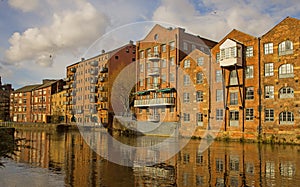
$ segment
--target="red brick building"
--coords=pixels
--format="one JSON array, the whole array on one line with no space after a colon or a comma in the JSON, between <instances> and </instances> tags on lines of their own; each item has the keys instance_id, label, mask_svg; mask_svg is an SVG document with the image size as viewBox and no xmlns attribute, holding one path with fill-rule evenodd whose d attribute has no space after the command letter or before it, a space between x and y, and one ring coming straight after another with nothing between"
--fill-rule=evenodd
<instances>
[{"instance_id":1,"label":"red brick building","mask_svg":"<svg viewBox=\"0 0 300 187\"><path fill-rule=\"evenodd\" d=\"M185 29L179 28L165 28L159 25L155 25L147 35L145 38L137 42L137 54L136 58L137 60L136 67L137 81L136 96L134 104L137 120L142 121L157 122L161 121L168 122L177 122L181 120L183 114L180 108L180 98L184 95L179 95L179 88L178 83L180 67L180 62L191 52L196 49L198 49L204 53L209 53L210 49L216 44L213 41L190 34L185 32Z\"/></svg>"}]
</instances>

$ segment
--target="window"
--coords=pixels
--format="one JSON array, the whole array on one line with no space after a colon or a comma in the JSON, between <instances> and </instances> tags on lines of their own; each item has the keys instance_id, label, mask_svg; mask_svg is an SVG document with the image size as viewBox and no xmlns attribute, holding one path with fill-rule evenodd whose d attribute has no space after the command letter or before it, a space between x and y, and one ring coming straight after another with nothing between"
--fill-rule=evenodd
<instances>
[{"instance_id":1,"label":"window","mask_svg":"<svg viewBox=\"0 0 300 187\"><path fill-rule=\"evenodd\" d=\"M175 49L175 42L173 41L169 43L170 51Z\"/></svg>"},{"instance_id":2,"label":"window","mask_svg":"<svg viewBox=\"0 0 300 187\"><path fill-rule=\"evenodd\" d=\"M265 72L265 76L273 76L274 75L273 64L274 63L266 63L265 66L265 70L264 70Z\"/></svg>"},{"instance_id":3,"label":"window","mask_svg":"<svg viewBox=\"0 0 300 187\"><path fill-rule=\"evenodd\" d=\"M219 102L223 100L223 90L217 89L216 92L216 101Z\"/></svg>"},{"instance_id":4,"label":"window","mask_svg":"<svg viewBox=\"0 0 300 187\"><path fill-rule=\"evenodd\" d=\"M158 54L158 49L159 47L158 46L154 46L153 48L154 54Z\"/></svg>"},{"instance_id":5,"label":"window","mask_svg":"<svg viewBox=\"0 0 300 187\"><path fill-rule=\"evenodd\" d=\"M245 78L250 79L248 78L253 78L253 66L247 66L245 72L246 70L245 74Z\"/></svg>"},{"instance_id":6,"label":"window","mask_svg":"<svg viewBox=\"0 0 300 187\"><path fill-rule=\"evenodd\" d=\"M203 92L201 91L197 91L196 94L196 101L199 102L203 102Z\"/></svg>"},{"instance_id":7,"label":"window","mask_svg":"<svg viewBox=\"0 0 300 187\"><path fill-rule=\"evenodd\" d=\"M237 85L238 83L237 71L235 70L234 70L230 72L230 85Z\"/></svg>"},{"instance_id":8,"label":"window","mask_svg":"<svg viewBox=\"0 0 300 187\"><path fill-rule=\"evenodd\" d=\"M216 109L216 120L219 121L223 120L223 109Z\"/></svg>"},{"instance_id":9,"label":"window","mask_svg":"<svg viewBox=\"0 0 300 187\"><path fill-rule=\"evenodd\" d=\"M254 87L247 87L246 90L246 99L249 100L254 99Z\"/></svg>"},{"instance_id":10,"label":"window","mask_svg":"<svg viewBox=\"0 0 300 187\"><path fill-rule=\"evenodd\" d=\"M236 47L231 47L229 48L221 49L221 55L220 53L221 59L226 59L233 58L237 57L237 52Z\"/></svg>"},{"instance_id":11,"label":"window","mask_svg":"<svg viewBox=\"0 0 300 187\"><path fill-rule=\"evenodd\" d=\"M204 73L200 72L198 74L197 72L196 79L196 83L198 84L202 84L203 82L203 74Z\"/></svg>"},{"instance_id":12,"label":"window","mask_svg":"<svg viewBox=\"0 0 300 187\"><path fill-rule=\"evenodd\" d=\"M274 86L265 86L265 99L273 99L274 97Z\"/></svg>"},{"instance_id":13,"label":"window","mask_svg":"<svg viewBox=\"0 0 300 187\"><path fill-rule=\"evenodd\" d=\"M216 172L223 172L223 166L224 168L223 164L223 160L221 159L216 159Z\"/></svg>"},{"instance_id":14,"label":"window","mask_svg":"<svg viewBox=\"0 0 300 187\"><path fill-rule=\"evenodd\" d=\"M166 83L166 76L167 75L163 74L162 73L161 78L162 83Z\"/></svg>"},{"instance_id":15,"label":"window","mask_svg":"<svg viewBox=\"0 0 300 187\"><path fill-rule=\"evenodd\" d=\"M196 116L197 126L203 126L203 114L201 113L197 113Z\"/></svg>"},{"instance_id":16,"label":"window","mask_svg":"<svg viewBox=\"0 0 300 187\"><path fill-rule=\"evenodd\" d=\"M239 171L239 157L235 156L230 156L230 162L229 160L230 164L229 162L230 168L230 170L233 171Z\"/></svg>"},{"instance_id":17,"label":"window","mask_svg":"<svg viewBox=\"0 0 300 187\"><path fill-rule=\"evenodd\" d=\"M205 176L196 175L196 186L203 186L205 184L204 177Z\"/></svg>"},{"instance_id":18,"label":"window","mask_svg":"<svg viewBox=\"0 0 300 187\"><path fill-rule=\"evenodd\" d=\"M274 161L266 161L265 169L266 177L269 178L273 178L274 180L275 176L275 165Z\"/></svg>"},{"instance_id":19,"label":"window","mask_svg":"<svg viewBox=\"0 0 300 187\"><path fill-rule=\"evenodd\" d=\"M190 66L190 60L186 59L185 61L184 59L184 68L189 68Z\"/></svg>"},{"instance_id":20,"label":"window","mask_svg":"<svg viewBox=\"0 0 300 187\"><path fill-rule=\"evenodd\" d=\"M140 67L140 72L144 72L144 65L141 63L139 67Z\"/></svg>"},{"instance_id":21,"label":"window","mask_svg":"<svg viewBox=\"0 0 300 187\"><path fill-rule=\"evenodd\" d=\"M151 49L150 48L146 50L147 56L147 57L151 57Z\"/></svg>"},{"instance_id":22,"label":"window","mask_svg":"<svg viewBox=\"0 0 300 187\"><path fill-rule=\"evenodd\" d=\"M196 49L196 45L192 44L192 50L195 50Z\"/></svg>"},{"instance_id":23,"label":"window","mask_svg":"<svg viewBox=\"0 0 300 187\"><path fill-rule=\"evenodd\" d=\"M169 62L171 66L174 66L175 65L175 61L174 57L170 57Z\"/></svg>"},{"instance_id":24,"label":"window","mask_svg":"<svg viewBox=\"0 0 300 187\"><path fill-rule=\"evenodd\" d=\"M169 110L170 112L174 112L175 108L174 106L171 106Z\"/></svg>"},{"instance_id":25,"label":"window","mask_svg":"<svg viewBox=\"0 0 300 187\"><path fill-rule=\"evenodd\" d=\"M161 48L162 52L166 52L166 44L162 44Z\"/></svg>"},{"instance_id":26,"label":"window","mask_svg":"<svg viewBox=\"0 0 300 187\"><path fill-rule=\"evenodd\" d=\"M280 89L279 92L279 98L294 98L294 92L293 88L289 87L284 87Z\"/></svg>"},{"instance_id":27,"label":"window","mask_svg":"<svg viewBox=\"0 0 300 187\"><path fill-rule=\"evenodd\" d=\"M230 105L237 105L238 103L238 92L231 92L230 95Z\"/></svg>"},{"instance_id":28,"label":"window","mask_svg":"<svg viewBox=\"0 0 300 187\"><path fill-rule=\"evenodd\" d=\"M292 41L287 40L282 42L279 44L278 53L280 57L282 55L293 54L293 45Z\"/></svg>"},{"instance_id":29,"label":"window","mask_svg":"<svg viewBox=\"0 0 300 187\"><path fill-rule=\"evenodd\" d=\"M166 59L161 59L161 66L162 68L166 68L167 64L166 66Z\"/></svg>"},{"instance_id":30,"label":"window","mask_svg":"<svg viewBox=\"0 0 300 187\"><path fill-rule=\"evenodd\" d=\"M216 82L222 82L222 71L220 70L216 70Z\"/></svg>"},{"instance_id":31,"label":"window","mask_svg":"<svg viewBox=\"0 0 300 187\"><path fill-rule=\"evenodd\" d=\"M188 43L184 42L183 43L183 50L187 51L188 49Z\"/></svg>"},{"instance_id":32,"label":"window","mask_svg":"<svg viewBox=\"0 0 300 187\"><path fill-rule=\"evenodd\" d=\"M170 73L169 77L170 75L170 82L174 82L175 81L175 77L173 73Z\"/></svg>"},{"instance_id":33,"label":"window","mask_svg":"<svg viewBox=\"0 0 300 187\"><path fill-rule=\"evenodd\" d=\"M189 93L183 93L183 102L185 103L189 103L190 101L190 97Z\"/></svg>"},{"instance_id":34,"label":"window","mask_svg":"<svg viewBox=\"0 0 300 187\"><path fill-rule=\"evenodd\" d=\"M246 111L246 121L252 121L254 118L254 112L253 108L247 108Z\"/></svg>"},{"instance_id":35,"label":"window","mask_svg":"<svg viewBox=\"0 0 300 187\"><path fill-rule=\"evenodd\" d=\"M204 162L204 156L202 154L202 150L201 152L200 150L196 152L196 163L199 164L203 164Z\"/></svg>"},{"instance_id":36,"label":"window","mask_svg":"<svg viewBox=\"0 0 300 187\"><path fill-rule=\"evenodd\" d=\"M216 63L219 63L220 59L220 52L217 52L216 55Z\"/></svg>"},{"instance_id":37,"label":"window","mask_svg":"<svg viewBox=\"0 0 300 187\"><path fill-rule=\"evenodd\" d=\"M142 86L144 86L144 82L143 79L140 79L139 81L139 85Z\"/></svg>"},{"instance_id":38,"label":"window","mask_svg":"<svg viewBox=\"0 0 300 187\"><path fill-rule=\"evenodd\" d=\"M284 64L280 66L279 69L279 78L287 78L294 77L293 70L293 65L291 64Z\"/></svg>"},{"instance_id":39,"label":"window","mask_svg":"<svg viewBox=\"0 0 300 187\"><path fill-rule=\"evenodd\" d=\"M230 126L232 126L237 127L238 125L239 115L239 111L230 111Z\"/></svg>"},{"instance_id":40,"label":"window","mask_svg":"<svg viewBox=\"0 0 300 187\"><path fill-rule=\"evenodd\" d=\"M204 57L200 57L198 58L197 59L197 64L198 66L202 66L204 63Z\"/></svg>"},{"instance_id":41,"label":"window","mask_svg":"<svg viewBox=\"0 0 300 187\"><path fill-rule=\"evenodd\" d=\"M279 124L293 124L294 122L294 116L292 112L284 111L280 113L279 118Z\"/></svg>"},{"instance_id":42,"label":"window","mask_svg":"<svg viewBox=\"0 0 300 187\"><path fill-rule=\"evenodd\" d=\"M190 114L188 113L184 113L183 116L183 121L185 122L189 122L190 120Z\"/></svg>"},{"instance_id":43,"label":"window","mask_svg":"<svg viewBox=\"0 0 300 187\"><path fill-rule=\"evenodd\" d=\"M274 109L265 109L265 122L274 121Z\"/></svg>"},{"instance_id":44,"label":"window","mask_svg":"<svg viewBox=\"0 0 300 187\"><path fill-rule=\"evenodd\" d=\"M292 178L294 177L296 171L296 167L295 164L289 161L285 161L281 162L279 166L280 174L280 175L285 177Z\"/></svg>"},{"instance_id":45,"label":"window","mask_svg":"<svg viewBox=\"0 0 300 187\"><path fill-rule=\"evenodd\" d=\"M246 57L252 57L253 55L253 46L247 46L246 49Z\"/></svg>"},{"instance_id":46,"label":"window","mask_svg":"<svg viewBox=\"0 0 300 187\"><path fill-rule=\"evenodd\" d=\"M264 46L264 54L273 54L273 43L265 43Z\"/></svg>"},{"instance_id":47,"label":"window","mask_svg":"<svg viewBox=\"0 0 300 187\"><path fill-rule=\"evenodd\" d=\"M190 85L190 79L189 75L184 75L184 86Z\"/></svg>"}]
</instances>

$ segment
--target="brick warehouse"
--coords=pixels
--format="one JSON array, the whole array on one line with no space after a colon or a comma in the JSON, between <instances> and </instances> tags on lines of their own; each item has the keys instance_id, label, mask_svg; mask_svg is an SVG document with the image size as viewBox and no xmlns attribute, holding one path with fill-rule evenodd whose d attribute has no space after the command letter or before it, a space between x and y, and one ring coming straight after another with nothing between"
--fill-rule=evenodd
<instances>
[{"instance_id":1,"label":"brick warehouse","mask_svg":"<svg viewBox=\"0 0 300 187\"><path fill-rule=\"evenodd\" d=\"M177 69L176 79L172 79L172 67L169 63L172 51L165 57L163 52L164 46L159 44L167 43L167 50L173 45L168 43L172 39L154 42L161 34L156 26L149 32L144 41L148 40L147 44L137 43L138 58L140 64L136 69L139 82L135 103L137 120L146 121L176 121L181 125L182 135L186 130L195 129L194 135L201 137L206 129L216 130L220 136L255 139L260 135L267 137L291 133L295 135L299 132L297 122L299 113L297 91L298 76L297 69L299 50L299 19L287 17L268 32L261 37L255 37L235 29L228 34L216 45L212 45L211 53L201 54L201 49L197 52L193 50L188 51L186 55L181 56L176 63L181 67ZM153 99L159 100L155 108L149 105ZM188 90L185 84L190 81L195 86ZM204 65L197 65L199 56L204 59ZM174 101L161 100L161 97L169 98L174 97ZM162 70L167 63L168 73ZM182 41L182 50L187 45ZM158 55L153 58L152 51ZM184 70L179 74L178 69ZM160 100L165 104L158 104ZM158 116L165 116L160 120ZM190 80L185 79L186 74ZM156 68L158 72L152 72ZM154 66L155 61L159 62ZM170 38L172 33L168 33ZM201 76L201 71L205 73ZM154 80L157 75L158 79Z\"/></svg>"}]
</instances>

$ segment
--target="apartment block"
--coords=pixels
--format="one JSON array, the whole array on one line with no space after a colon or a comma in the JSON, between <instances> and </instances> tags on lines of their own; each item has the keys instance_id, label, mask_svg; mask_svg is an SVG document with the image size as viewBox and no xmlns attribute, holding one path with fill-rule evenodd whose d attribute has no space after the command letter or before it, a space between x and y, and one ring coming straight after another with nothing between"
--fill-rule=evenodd
<instances>
[{"instance_id":1,"label":"apartment block","mask_svg":"<svg viewBox=\"0 0 300 187\"><path fill-rule=\"evenodd\" d=\"M209 53L210 49L217 43L207 39L187 33L183 28L166 28L159 25L155 25L145 38L137 42L136 69L137 79L136 95L134 103L136 117L138 121L159 122L159 121L170 122L179 122L183 114L180 108L180 96L178 92L180 88L178 85L180 62L191 52L196 49L198 49L205 53Z\"/></svg>"},{"instance_id":2,"label":"apartment block","mask_svg":"<svg viewBox=\"0 0 300 187\"><path fill-rule=\"evenodd\" d=\"M106 126L110 123L115 112L112 107L112 101L111 94L114 81L118 75L126 66L135 61L135 54L136 48L131 40L130 43L109 52L102 51L100 55L87 59L82 59L81 61L67 67L67 79L66 77L67 84L65 85L67 100L66 102L67 106L68 123L72 121L84 125L88 123L101 123Z\"/></svg>"},{"instance_id":3,"label":"apartment block","mask_svg":"<svg viewBox=\"0 0 300 187\"><path fill-rule=\"evenodd\" d=\"M9 121L10 117L9 111L10 109L10 94L13 90L13 89L11 84L2 84L1 75L0 78L0 122L3 121Z\"/></svg>"},{"instance_id":4,"label":"apartment block","mask_svg":"<svg viewBox=\"0 0 300 187\"><path fill-rule=\"evenodd\" d=\"M10 95L11 105L10 112L11 120L15 122L40 122L47 123L51 122L51 95L56 93L62 89L63 85L63 80L49 80L45 79L42 84L31 85L25 86L21 88L16 90Z\"/></svg>"},{"instance_id":5,"label":"apartment block","mask_svg":"<svg viewBox=\"0 0 300 187\"><path fill-rule=\"evenodd\" d=\"M300 20L295 18L287 17L261 37L260 44L261 61L260 66L262 94L262 113L263 133L276 134L280 131L288 130L292 131L296 130L299 125L300 103L300 84L299 80L300 74L300 53L299 49L300 37Z\"/></svg>"}]
</instances>

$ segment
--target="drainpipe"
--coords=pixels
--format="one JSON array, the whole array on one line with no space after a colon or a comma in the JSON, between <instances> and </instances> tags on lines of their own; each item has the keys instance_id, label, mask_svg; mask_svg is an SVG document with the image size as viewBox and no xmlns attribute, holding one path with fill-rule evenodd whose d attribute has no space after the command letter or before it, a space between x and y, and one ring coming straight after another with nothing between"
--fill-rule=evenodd
<instances>
[{"instance_id":1,"label":"drainpipe","mask_svg":"<svg viewBox=\"0 0 300 187\"><path fill-rule=\"evenodd\" d=\"M262 98L261 100L262 95L261 80L261 58L260 45L261 39L259 36L258 41L258 65L259 79L258 84L259 82L259 104L258 109L259 113L258 132L259 137L261 137L262 125L262 118L261 120L262 114L262 104L261 102Z\"/></svg>"}]
</instances>

